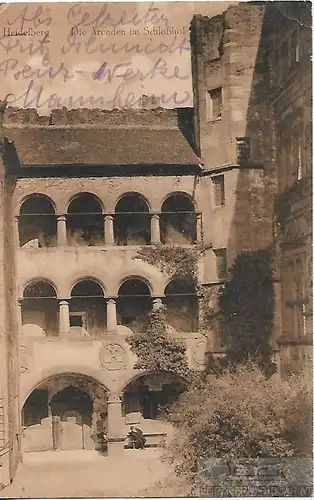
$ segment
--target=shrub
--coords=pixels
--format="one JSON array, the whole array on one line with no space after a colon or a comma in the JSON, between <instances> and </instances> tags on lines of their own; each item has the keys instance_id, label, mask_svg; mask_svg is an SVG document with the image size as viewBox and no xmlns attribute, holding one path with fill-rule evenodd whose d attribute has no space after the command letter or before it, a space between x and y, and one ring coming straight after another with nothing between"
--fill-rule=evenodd
<instances>
[{"instance_id":1,"label":"shrub","mask_svg":"<svg viewBox=\"0 0 314 500\"><path fill-rule=\"evenodd\" d=\"M309 457L311 452L311 430L309 426L312 405L310 388L304 380L295 378L285 382L281 382L275 378L267 378L255 363L238 366L235 371L226 373L221 376L210 375L196 390L192 387L182 395L179 401L172 410L170 418L175 428L174 437L165 450L165 459L175 466L178 477L183 478L190 484L190 494L213 496L220 496L216 489L213 495L213 487L224 488L220 491L223 496L245 495L258 494L261 487L260 481L240 472L235 475L228 469L215 476L211 475L218 463L242 465L243 461L256 469L264 459L280 460L286 471L292 457ZM279 487L286 487L286 478L279 477ZM206 473L200 473L205 466ZM227 493L226 486L230 487Z\"/></svg>"}]
</instances>

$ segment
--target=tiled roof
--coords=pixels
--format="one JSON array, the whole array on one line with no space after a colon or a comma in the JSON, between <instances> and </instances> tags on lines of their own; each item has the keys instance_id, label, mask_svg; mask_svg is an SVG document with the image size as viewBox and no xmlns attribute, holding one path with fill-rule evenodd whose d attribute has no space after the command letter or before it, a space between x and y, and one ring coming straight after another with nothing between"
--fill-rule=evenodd
<instances>
[{"instance_id":1,"label":"tiled roof","mask_svg":"<svg viewBox=\"0 0 314 500\"><path fill-rule=\"evenodd\" d=\"M9 141L13 143L21 166L32 165L44 166L53 165L180 165L199 165L201 161L196 154L178 127L122 125L118 126L84 125L67 126L9 125L4 128L5 135Z\"/></svg>"}]
</instances>

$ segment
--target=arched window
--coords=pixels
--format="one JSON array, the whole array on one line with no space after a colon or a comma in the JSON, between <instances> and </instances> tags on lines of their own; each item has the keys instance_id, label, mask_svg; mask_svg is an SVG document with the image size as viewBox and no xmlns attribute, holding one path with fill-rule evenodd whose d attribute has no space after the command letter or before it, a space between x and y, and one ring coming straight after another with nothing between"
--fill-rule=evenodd
<instances>
[{"instance_id":1,"label":"arched window","mask_svg":"<svg viewBox=\"0 0 314 500\"><path fill-rule=\"evenodd\" d=\"M75 197L70 203L68 208L67 221L68 244L74 246L79 246L83 245L87 246L104 245L104 223L103 210L100 201L93 195L86 192Z\"/></svg>"},{"instance_id":2,"label":"arched window","mask_svg":"<svg viewBox=\"0 0 314 500\"><path fill-rule=\"evenodd\" d=\"M188 280L183 278L178 278L169 282L165 290L165 303L167 307L167 311L166 315L168 324L173 327L176 331L191 332L198 330L198 301L194 284Z\"/></svg>"},{"instance_id":3,"label":"arched window","mask_svg":"<svg viewBox=\"0 0 314 500\"><path fill-rule=\"evenodd\" d=\"M118 321L120 325L128 326L133 332L141 332L145 330L148 324L148 313L152 307L152 301L148 285L140 279L129 279L124 281L120 287L118 292L117 311Z\"/></svg>"},{"instance_id":4,"label":"arched window","mask_svg":"<svg viewBox=\"0 0 314 500\"><path fill-rule=\"evenodd\" d=\"M19 241L20 247L29 248L35 248L56 246L57 223L54 206L50 200L45 196L41 194L33 194L26 199L22 204L20 208L19 219Z\"/></svg>"},{"instance_id":5,"label":"arched window","mask_svg":"<svg viewBox=\"0 0 314 500\"><path fill-rule=\"evenodd\" d=\"M165 200L162 206L162 212L160 218L160 231L162 244L191 244L195 242L197 237L196 230L196 217L194 205L188 196L184 194L173 194Z\"/></svg>"},{"instance_id":6,"label":"arched window","mask_svg":"<svg viewBox=\"0 0 314 500\"><path fill-rule=\"evenodd\" d=\"M106 330L106 306L104 298L104 292L102 286L94 280L90 279L85 279L80 281L72 288L70 304L70 333L75 333L89 335L99 336L103 335Z\"/></svg>"},{"instance_id":7,"label":"arched window","mask_svg":"<svg viewBox=\"0 0 314 500\"><path fill-rule=\"evenodd\" d=\"M58 307L56 290L50 283L44 280L37 280L28 284L23 291L23 297L21 306L22 318L22 325L35 325L41 328L46 336L58 336Z\"/></svg>"},{"instance_id":8,"label":"arched window","mask_svg":"<svg viewBox=\"0 0 314 500\"><path fill-rule=\"evenodd\" d=\"M150 219L148 206L145 200L138 193L131 193L124 196L117 202L115 210L114 227L115 243L118 245L144 245L150 243Z\"/></svg>"}]
</instances>

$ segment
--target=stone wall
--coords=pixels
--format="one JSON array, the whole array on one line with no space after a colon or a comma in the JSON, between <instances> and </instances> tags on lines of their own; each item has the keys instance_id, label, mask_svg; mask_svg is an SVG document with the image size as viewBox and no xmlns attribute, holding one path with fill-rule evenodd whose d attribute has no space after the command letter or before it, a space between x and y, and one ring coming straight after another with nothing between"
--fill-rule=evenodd
<instances>
[{"instance_id":1,"label":"stone wall","mask_svg":"<svg viewBox=\"0 0 314 500\"><path fill-rule=\"evenodd\" d=\"M311 40L312 36L310 6L306 3L297 6L292 2L286 2L283 13L274 16L273 9L269 6L269 23L273 29L272 42L273 50L269 59L272 89L271 102L274 110L276 155L276 166L278 178L278 193L275 210L277 251L279 266L282 298L281 303L282 329L280 340L284 370L286 374L304 369L308 374L312 371L312 337L313 333L312 308L312 101ZM285 51L287 42L290 49Z\"/></svg>"}]
</instances>

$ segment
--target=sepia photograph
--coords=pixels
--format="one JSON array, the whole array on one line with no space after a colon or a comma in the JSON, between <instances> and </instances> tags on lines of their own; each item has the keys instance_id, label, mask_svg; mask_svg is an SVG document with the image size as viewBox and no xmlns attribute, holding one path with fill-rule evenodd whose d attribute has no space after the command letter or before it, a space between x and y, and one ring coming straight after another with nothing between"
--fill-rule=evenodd
<instances>
[{"instance_id":1,"label":"sepia photograph","mask_svg":"<svg viewBox=\"0 0 314 500\"><path fill-rule=\"evenodd\" d=\"M311 1L270 1L8 2L0 3L0 498L180 498L313 497L313 288L312 243L312 5Z\"/></svg>"}]
</instances>

